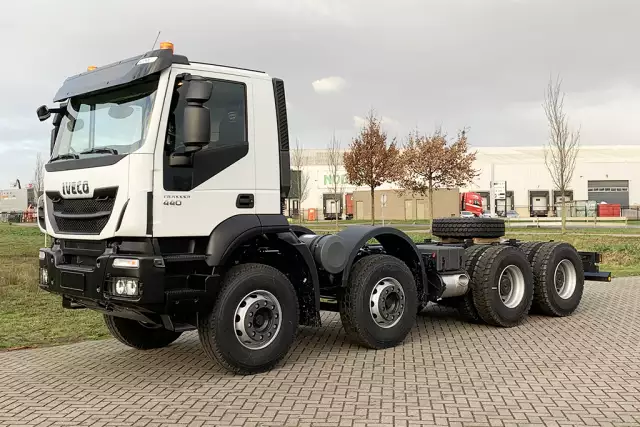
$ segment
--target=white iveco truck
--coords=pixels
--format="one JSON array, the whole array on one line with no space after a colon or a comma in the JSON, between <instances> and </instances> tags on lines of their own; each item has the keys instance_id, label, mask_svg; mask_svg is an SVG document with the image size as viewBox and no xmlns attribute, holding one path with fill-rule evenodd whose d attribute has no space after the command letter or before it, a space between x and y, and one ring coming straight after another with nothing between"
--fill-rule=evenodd
<instances>
[{"instance_id":1,"label":"white iveco truck","mask_svg":"<svg viewBox=\"0 0 640 427\"><path fill-rule=\"evenodd\" d=\"M120 342L140 350L168 346L184 332L196 328L206 353L232 372L253 373L271 369L288 353L299 325L320 326L320 310L338 311L348 337L367 348L380 349L400 344L414 325L417 313L429 302L451 305L471 321L512 328L522 322L532 308L546 315L569 316L580 303L585 279L609 280L610 274L598 272L599 254L579 253L566 243L524 243L504 239L504 222L496 219L440 219L433 222L433 234L441 240L416 244L403 232L391 227L351 226L334 235L316 235L305 227L290 225L281 210L290 186L289 138L283 81L262 72L191 61L173 52L173 45L164 42L159 49L68 78L54 97L55 107L42 106L37 111L40 121L52 117L51 157L45 166L44 193L38 204L39 228L52 237L50 247L39 250L40 288L61 295L64 308L88 308L102 312L108 329Z\"/></svg>"}]
</instances>

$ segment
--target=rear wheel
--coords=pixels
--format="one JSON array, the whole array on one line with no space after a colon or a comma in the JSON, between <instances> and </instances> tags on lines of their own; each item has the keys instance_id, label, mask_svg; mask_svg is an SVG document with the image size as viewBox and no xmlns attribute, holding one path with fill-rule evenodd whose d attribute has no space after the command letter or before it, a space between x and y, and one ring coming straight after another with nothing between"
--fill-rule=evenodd
<instances>
[{"instance_id":1,"label":"rear wheel","mask_svg":"<svg viewBox=\"0 0 640 427\"><path fill-rule=\"evenodd\" d=\"M580 303L584 288L584 272L582 262L578 253L572 246L566 243L544 243L535 256L533 264L534 280L534 297L532 309L541 314L560 317L572 314Z\"/></svg>"},{"instance_id":2,"label":"rear wheel","mask_svg":"<svg viewBox=\"0 0 640 427\"><path fill-rule=\"evenodd\" d=\"M170 331L159 325L152 325L141 322L135 320L108 315L104 315L105 324L110 333L119 341L127 346L141 350L146 350L166 347L179 338L182 333Z\"/></svg>"},{"instance_id":3,"label":"rear wheel","mask_svg":"<svg viewBox=\"0 0 640 427\"><path fill-rule=\"evenodd\" d=\"M458 311L463 320L472 323L482 323L482 319L479 314L475 306L473 296L474 278L475 276L474 269L480 258L491 246L487 245L474 245L469 247L465 250L466 256L465 270L470 277L470 289L466 294L456 298Z\"/></svg>"},{"instance_id":4,"label":"rear wheel","mask_svg":"<svg viewBox=\"0 0 640 427\"><path fill-rule=\"evenodd\" d=\"M479 260L474 270L473 295L474 303L482 320L491 325L507 327L513 327L523 322L527 315L533 299L533 278L532 269L523 252L513 246L490 246Z\"/></svg>"},{"instance_id":5,"label":"rear wheel","mask_svg":"<svg viewBox=\"0 0 640 427\"><path fill-rule=\"evenodd\" d=\"M266 371L272 368L286 356L294 340L298 324L298 302L295 290L285 275L271 266L251 263L238 265L230 269L225 276L220 293L211 312L201 317L198 327L200 340L206 354L230 371L242 374L248 374Z\"/></svg>"},{"instance_id":6,"label":"rear wheel","mask_svg":"<svg viewBox=\"0 0 640 427\"><path fill-rule=\"evenodd\" d=\"M522 251L529 262L533 265L533 260L535 256L539 249L545 242L526 242L517 247Z\"/></svg>"},{"instance_id":7,"label":"rear wheel","mask_svg":"<svg viewBox=\"0 0 640 427\"><path fill-rule=\"evenodd\" d=\"M405 263L397 258L387 255L370 255L359 260L351 271L348 285L339 297L339 307L342 324L348 336L354 341L365 347L376 349L392 347L402 342L413 327L418 309L416 284L412 273Z\"/></svg>"}]
</instances>

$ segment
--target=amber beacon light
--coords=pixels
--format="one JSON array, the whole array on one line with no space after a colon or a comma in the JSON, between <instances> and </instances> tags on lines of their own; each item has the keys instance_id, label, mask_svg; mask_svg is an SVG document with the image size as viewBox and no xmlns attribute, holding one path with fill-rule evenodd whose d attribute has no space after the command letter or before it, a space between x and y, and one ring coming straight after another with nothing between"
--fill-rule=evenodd
<instances>
[{"instance_id":1,"label":"amber beacon light","mask_svg":"<svg viewBox=\"0 0 640 427\"><path fill-rule=\"evenodd\" d=\"M161 42L160 45L160 49L165 50L171 50L172 52L174 51L174 47L173 43L169 42Z\"/></svg>"}]
</instances>

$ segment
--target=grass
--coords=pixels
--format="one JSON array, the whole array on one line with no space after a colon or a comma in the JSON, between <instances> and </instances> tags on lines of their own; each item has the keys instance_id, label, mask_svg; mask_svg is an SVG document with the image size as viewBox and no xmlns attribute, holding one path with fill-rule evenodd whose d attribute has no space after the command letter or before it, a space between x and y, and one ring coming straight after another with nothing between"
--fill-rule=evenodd
<instances>
[{"instance_id":1,"label":"grass","mask_svg":"<svg viewBox=\"0 0 640 427\"><path fill-rule=\"evenodd\" d=\"M61 298L38 289L38 248L44 246L44 239L38 228L0 224L0 350L14 348L60 344L92 339L101 339L109 336L100 314L89 310L70 310L61 308ZM601 229L573 229L565 235L558 234L558 230L546 229L509 229L507 237L523 240L548 240L565 241L584 251L596 251L603 254L602 270L612 272L615 277L640 275L640 236L603 236ZM416 242L432 237L420 227L410 227L404 224L397 224L398 228L404 229ZM335 226L331 223L307 224L317 232L333 230ZM613 229L619 235L621 230Z\"/></svg>"},{"instance_id":2,"label":"grass","mask_svg":"<svg viewBox=\"0 0 640 427\"><path fill-rule=\"evenodd\" d=\"M44 245L44 237L37 228L0 224L0 349L8 349L29 346L39 346L68 343L82 340L103 338L109 336L100 314L87 310L74 310L62 309L61 298L38 289L38 248Z\"/></svg>"}]
</instances>

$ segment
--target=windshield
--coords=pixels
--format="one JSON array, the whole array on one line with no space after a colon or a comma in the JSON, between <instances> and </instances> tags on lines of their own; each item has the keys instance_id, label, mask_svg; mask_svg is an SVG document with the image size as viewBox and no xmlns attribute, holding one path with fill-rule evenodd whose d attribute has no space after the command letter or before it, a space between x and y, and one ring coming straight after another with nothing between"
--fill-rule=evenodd
<instances>
[{"instance_id":1,"label":"windshield","mask_svg":"<svg viewBox=\"0 0 640 427\"><path fill-rule=\"evenodd\" d=\"M92 156L130 153L140 148L145 138L158 84L158 79L151 81L92 96L72 98L67 105L67 111L61 123L52 154L52 160L62 158L80 158Z\"/></svg>"}]
</instances>

